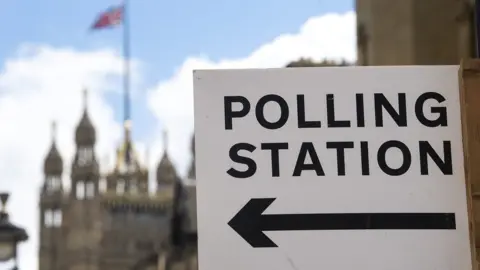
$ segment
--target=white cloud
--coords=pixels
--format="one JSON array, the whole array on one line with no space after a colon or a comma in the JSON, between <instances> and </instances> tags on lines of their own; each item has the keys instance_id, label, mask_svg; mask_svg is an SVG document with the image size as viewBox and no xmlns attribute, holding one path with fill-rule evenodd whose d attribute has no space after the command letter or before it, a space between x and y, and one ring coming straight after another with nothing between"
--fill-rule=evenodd
<instances>
[{"instance_id":1,"label":"white cloud","mask_svg":"<svg viewBox=\"0 0 480 270\"><path fill-rule=\"evenodd\" d=\"M12 191L12 196L9 206L14 222L27 228L31 238L20 250L21 268L37 270L38 238L37 206L39 189L43 179L42 169L44 157L49 146L50 138L50 122L55 119L58 123L58 146L64 158L65 167L68 168L74 150L73 133L81 113L81 91L84 86L90 88L89 107L93 121L97 129L97 151L100 161L104 161L104 154L113 150L121 135L120 126L114 121L112 108L108 106L104 98L105 91L111 91L117 85L118 77L122 71L122 63L119 55L111 50L100 50L89 52L83 52L72 49L61 49L44 46L31 45L22 47L17 55L10 57L0 68L0 172L0 190ZM188 57L172 78L160 83L149 91L147 103L159 121L158 130L151 131L155 136L151 152L150 164L156 163L162 151L163 145L161 130L165 124L169 131L169 149L175 161L184 173L190 159L190 143L193 126L192 70L202 68L255 68L278 67L301 57L310 57L317 61L324 58L353 60L355 56L355 16L352 12L341 15L333 14L311 18L300 29L298 33L282 35L259 48L243 59L227 59L214 62L205 57ZM133 66L135 81L142 77L137 62ZM139 154L143 155L145 146L153 143L149 141L138 144ZM66 173L63 178L69 179Z\"/></svg>"},{"instance_id":2,"label":"white cloud","mask_svg":"<svg viewBox=\"0 0 480 270\"><path fill-rule=\"evenodd\" d=\"M355 36L355 12L348 12L344 14L329 14L311 18L304 23L297 33L281 35L260 47L244 58L236 59L226 59L214 62L205 57L188 57L176 72L172 78L161 82L149 91L148 100L149 107L168 129L170 134L169 149L177 165L184 174L190 157L189 145L193 128L193 89L192 70L197 69L253 68L264 68L281 67L293 60L297 60L302 57L308 57L318 61L324 59L354 61L356 57Z\"/></svg>"}]
</instances>

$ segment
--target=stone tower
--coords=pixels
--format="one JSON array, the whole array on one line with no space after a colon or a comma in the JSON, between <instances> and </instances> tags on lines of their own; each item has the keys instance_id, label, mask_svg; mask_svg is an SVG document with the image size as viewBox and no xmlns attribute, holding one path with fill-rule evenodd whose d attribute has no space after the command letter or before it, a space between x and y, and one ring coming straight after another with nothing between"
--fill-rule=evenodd
<instances>
[{"instance_id":1,"label":"stone tower","mask_svg":"<svg viewBox=\"0 0 480 270\"><path fill-rule=\"evenodd\" d=\"M75 135L75 152L71 166L71 173L70 177L71 189L67 203L64 208L64 256L63 269L79 270L84 269L98 270L98 263L99 255L98 253L100 240L99 235L101 228L98 227L98 220L100 216L100 210L98 206L99 182L100 175L99 168L94 149L96 141L96 132L89 115L87 104L87 91L84 89L83 106L83 111L81 119L76 128Z\"/></svg>"},{"instance_id":2,"label":"stone tower","mask_svg":"<svg viewBox=\"0 0 480 270\"><path fill-rule=\"evenodd\" d=\"M473 0L381 0L356 0L357 28L357 48L359 65L428 65L459 64L461 58L473 56Z\"/></svg>"},{"instance_id":3,"label":"stone tower","mask_svg":"<svg viewBox=\"0 0 480 270\"><path fill-rule=\"evenodd\" d=\"M62 215L64 196L62 180L63 166L63 161L56 145L56 126L54 122L52 125L52 140L50 148L44 162L44 178L43 185L41 189L40 200L40 215L39 219L40 223L39 233L40 231L39 264L40 269L49 269L53 270L60 269L59 262L61 250L62 232Z\"/></svg>"},{"instance_id":4,"label":"stone tower","mask_svg":"<svg viewBox=\"0 0 480 270\"><path fill-rule=\"evenodd\" d=\"M52 128L52 143L44 163L44 173L45 177L40 198L40 237L39 270L127 270L153 254L160 254L168 259L163 269L168 270L189 261L188 267L183 270L197 270L197 263L191 264L192 258L196 258L196 248L191 245L185 245L181 240L187 235L196 234L196 205L190 202L195 200L196 186L188 187L187 193L166 150L156 169L156 180L157 186L155 192L149 192L148 177L149 173L146 167L140 164L131 137L131 124L126 122L123 140L117 150L117 158L114 167L105 175L100 174L100 166L94 151L97 135L89 114L87 104L87 94L85 90L83 113L75 132L75 152L71 166L70 190L66 190L62 184L63 162L57 147L55 135L55 124ZM168 143L164 134L165 145Z\"/></svg>"}]
</instances>

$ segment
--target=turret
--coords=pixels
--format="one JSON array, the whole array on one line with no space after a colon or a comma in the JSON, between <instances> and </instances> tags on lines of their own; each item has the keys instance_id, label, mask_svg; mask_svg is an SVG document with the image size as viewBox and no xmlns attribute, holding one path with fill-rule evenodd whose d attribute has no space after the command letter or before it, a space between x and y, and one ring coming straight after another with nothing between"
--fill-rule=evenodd
<instances>
[{"instance_id":1,"label":"turret","mask_svg":"<svg viewBox=\"0 0 480 270\"><path fill-rule=\"evenodd\" d=\"M71 177L72 185L72 195L76 200L92 199L98 194L99 172L98 165L94 151L94 147L96 142L96 134L95 129L91 121L88 113L87 98L87 91L84 89L84 105L82 117L76 129L75 136L76 150L72 166L72 173Z\"/></svg>"},{"instance_id":2,"label":"turret","mask_svg":"<svg viewBox=\"0 0 480 270\"><path fill-rule=\"evenodd\" d=\"M63 161L56 144L56 124L52 122L52 127L51 132L52 136L52 140L50 148L45 158L43 168L44 176L44 180L41 191L40 200L40 216L39 220L40 240L41 245L39 251L40 265L40 269L50 269L54 270L59 268L58 252L60 252L61 234L63 217L62 212L64 199L62 178L63 168Z\"/></svg>"},{"instance_id":3,"label":"turret","mask_svg":"<svg viewBox=\"0 0 480 270\"><path fill-rule=\"evenodd\" d=\"M112 173L107 176L107 190L110 194L115 193L119 195L128 194L148 194L148 170L140 165L131 136L131 122L127 120L124 124L124 138L122 143L117 150L117 157L115 167Z\"/></svg>"},{"instance_id":4,"label":"turret","mask_svg":"<svg viewBox=\"0 0 480 270\"><path fill-rule=\"evenodd\" d=\"M44 172L45 178L42 190L42 194L50 194L63 191L63 186L61 177L63 172L63 161L61 156L58 150L56 142L56 123L52 123L51 134L52 132L52 139L50 148L45 158L44 165Z\"/></svg>"},{"instance_id":5,"label":"turret","mask_svg":"<svg viewBox=\"0 0 480 270\"><path fill-rule=\"evenodd\" d=\"M173 189L176 183L179 179L177 172L169 156L168 151L168 139L167 134L168 133L164 132L164 152L162 157L157 167L156 177L157 183L157 192L161 192L163 188L164 189Z\"/></svg>"},{"instance_id":6,"label":"turret","mask_svg":"<svg viewBox=\"0 0 480 270\"><path fill-rule=\"evenodd\" d=\"M99 233L101 228L96 225L101 216L100 206L99 185L100 173L98 164L94 149L96 141L96 132L89 115L87 103L87 90L83 91L83 112L80 121L75 130L75 141L76 147L74 157L71 166L71 191L65 215L65 229L63 237L67 247L65 251L68 257L68 261L65 261L69 269L94 269L98 263L100 243ZM78 239L79 235L82 240L76 240L75 245L70 244L69 239Z\"/></svg>"}]
</instances>

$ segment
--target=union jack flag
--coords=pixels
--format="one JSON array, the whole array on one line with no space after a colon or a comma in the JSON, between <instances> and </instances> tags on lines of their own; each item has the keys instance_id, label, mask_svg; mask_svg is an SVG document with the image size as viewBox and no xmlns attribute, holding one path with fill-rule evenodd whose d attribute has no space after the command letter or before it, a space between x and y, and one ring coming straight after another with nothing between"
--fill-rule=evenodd
<instances>
[{"instance_id":1,"label":"union jack flag","mask_svg":"<svg viewBox=\"0 0 480 270\"><path fill-rule=\"evenodd\" d=\"M122 23L123 19L124 10L124 6L120 4L120 6L111 7L99 15L93 25L92 25L91 29L95 30L110 27L116 26Z\"/></svg>"}]
</instances>

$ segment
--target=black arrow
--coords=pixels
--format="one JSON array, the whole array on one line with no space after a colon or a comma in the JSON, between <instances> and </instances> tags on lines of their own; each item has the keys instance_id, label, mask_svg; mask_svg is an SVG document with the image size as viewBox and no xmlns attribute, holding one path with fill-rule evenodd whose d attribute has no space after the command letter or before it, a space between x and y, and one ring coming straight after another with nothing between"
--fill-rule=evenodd
<instances>
[{"instance_id":1,"label":"black arrow","mask_svg":"<svg viewBox=\"0 0 480 270\"><path fill-rule=\"evenodd\" d=\"M452 230L456 229L455 213L343 213L321 214L262 214L275 200L275 198L252 198L227 224L254 248L269 247L278 247L275 243L262 232L267 231L291 231L314 230Z\"/></svg>"}]
</instances>

